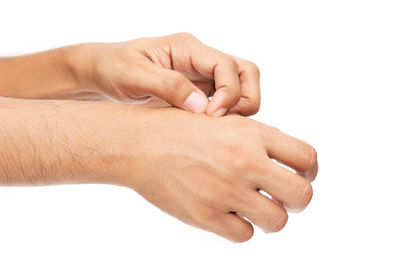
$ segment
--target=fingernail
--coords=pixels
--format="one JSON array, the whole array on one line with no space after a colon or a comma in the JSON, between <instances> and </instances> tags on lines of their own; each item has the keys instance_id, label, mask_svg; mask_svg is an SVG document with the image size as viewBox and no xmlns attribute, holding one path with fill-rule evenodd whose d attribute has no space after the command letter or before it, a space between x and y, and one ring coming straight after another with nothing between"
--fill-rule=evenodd
<instances>
[{"instance_id":1,"label":"fingernail","mask_svg":"<svg viewBox=\"0 0 400 267\"><path fill-rule=\"evenodd\" d=\"M226 108L221 108L217 110L211 115L214 117L218 117L222 116L226 114L227 110Z\"/></svg>"},{"instance_id":2,"label":"fingernail","mask_svg":"<svg viewBox=\"0 0 400 267\"><path fill-rule=\"evenodd\" d=\"M204 113L206 109L208 102L207 98L203 95L198 92L194 91L187 97L187 98L183 104L185 108L195 113Z\"/></svg>"}]
</instances>

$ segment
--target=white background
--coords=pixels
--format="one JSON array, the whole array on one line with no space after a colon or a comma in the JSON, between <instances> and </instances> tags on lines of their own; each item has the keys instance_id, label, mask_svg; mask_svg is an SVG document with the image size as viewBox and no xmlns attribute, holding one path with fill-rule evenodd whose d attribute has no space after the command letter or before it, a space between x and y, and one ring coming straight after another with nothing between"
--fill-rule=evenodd
<instances>
[{"instance_id":1,"label":"white background","mask_svg":"<svg viewBox=\"0 0 400 267\"><path fill-rule=\"evenodd\" d=\"M288 133L306 140L317 148L321 171L314 185L315 195L310 205L303 213L290 215L286 228L279 233L267 235L257 230L253 239L244 244L234 244L214 235L188 226L158 210L130 189L104 185L81 185L28 188L0 188L0 266L244 266L327 266L372 264L382 266L399 266L399 205L400 201L399 190L400 133L399 129L400 51L400 9L397 1L192 1L111 1L105 4L98 1L0 1L0 56L18 55L75 43L94 41L119 41L147 36L155 36L184 31L191 32L205 43L224 51L256 62L261 69L262 79L262 107L256 119L275 126Z\"/></svg>"}]
</instances>

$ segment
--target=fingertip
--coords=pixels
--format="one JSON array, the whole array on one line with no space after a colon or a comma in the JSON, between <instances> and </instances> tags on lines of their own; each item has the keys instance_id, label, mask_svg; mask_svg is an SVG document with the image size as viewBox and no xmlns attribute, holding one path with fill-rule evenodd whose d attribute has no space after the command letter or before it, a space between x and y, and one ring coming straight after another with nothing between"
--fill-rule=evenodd
<instances>
[{"instance_id":1,"label":"fingertip","mask_svg":"<svg viewBox=\"0 0 400 267\"><path fill-rule=\"evenodd\" d=\"M310 169L304 172L302 172L298 173L309 181L311 182L314 181L318 173L319 166L317 161L314 166Z\"/></svg>"},{"instance_id":2,"label":"fingertip","mask_svg":"<svg viewBox=\"0 0 400 267\"><path fill-rule=\"evenodd\" d=\"M214 94L209 103L207 107L206 114L210 116L217 117L219 117L225 115L229 109L235 106L238 101L235 96L232 97L229 92L228 92L224 89L218 89Z\"/></svg>"},{"instance_id":3,"label":"fingertip","mask_svg":"<svg viewBox=\"0 0 400 267\"><path fill-rule=\"evenodd\" d=\"M214 117L220 117L226 114L227 110L226 108L220 108L216 110L212 115Z\"/></svg>"},{"instance_id":4,"label":"fingertip","mask_svg":"<svg viewBox=\"0 0 400 267\"><path fill-rule=\"evenodd\" d=\"M205 113L208 103L207 97L203 94L199 92L195 91L193 91L186 99L183 104L183 107L188 110L194 113Z\"/></svg>"}]
</instances>

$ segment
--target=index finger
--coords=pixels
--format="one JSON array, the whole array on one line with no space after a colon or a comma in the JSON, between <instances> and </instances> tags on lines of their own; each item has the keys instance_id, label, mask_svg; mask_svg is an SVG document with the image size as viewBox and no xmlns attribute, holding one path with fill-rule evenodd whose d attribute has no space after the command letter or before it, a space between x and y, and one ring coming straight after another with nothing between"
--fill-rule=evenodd
<instances>
[{"instance_id":1,"label":"index finger","mask_svg":"<svg viewBox=\"0 0 400 267\"><path fill-rule=\"evenodd\" d=\"M215 81L215 92L207 108L206 114L214 116L221 116L237 104L240 98L240 83L238 69L238 64L234 58L217 50L202 44L192 49L191 58L193 68L202 75Z\"/></svg>"}]
</instances>

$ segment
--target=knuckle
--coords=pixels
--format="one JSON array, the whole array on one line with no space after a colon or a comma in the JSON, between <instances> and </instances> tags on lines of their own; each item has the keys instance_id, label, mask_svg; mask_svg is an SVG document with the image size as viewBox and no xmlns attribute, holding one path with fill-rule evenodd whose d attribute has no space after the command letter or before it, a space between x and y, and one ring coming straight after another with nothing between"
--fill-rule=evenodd
<instances>
[{"instance_id":1,"label":"knuckle","mask_svg":"<svg viewBox=\"0 0 400 267\"><path fill-rule=\"evenodd\" d=\"M234 124L234 127L238 129L245 130L253 130L254 126L254 125L253 121L248 119L241 116L231 116L233 120Z\"/></svg>"},{"instance_id":2,"label":"knuckle","mask_svg":"<svg viewBox=\"0 0 400 267\"><path fill-rule=\"evenodd\" d=\"M269 231L273 232L277 232L283 229L286 224L288 220L288 216L287 212L282 209L283 210L275 214L271 215L271 217Z\"/></svg>"},{"instance_id":3,"label":"knuckle","mask_svg":"<svg viewBox=\"0 0 400 267\"><path fill-rule=\"evenodd\" d=\"M242 123L242 128L245 133L245 135L249 137L253 137L255 140L259 140L263 138L264 130L263 131L263 126L259 123L255 122L255 121L243 118L244 119Z\"/></svg>"},{"instance_id":4,"label":"knuckle","mask_svg":"<svg viewBox=\"0 0 400 267\"><path fill-rule=\"evenodd\" d=\"M260 77L260 70L258 66L254 63L253 62L249 62L249 68L251 72L255 73L257 77Z\"/></svg>"},{"instance_id":5,"label":"knuckle","mask_svg":"<svg viewBox=\"0 0 400 267\"><path fill-rule=\"evenodd\" d=\"M246 115L253 115L257 113L258 113L258 112L260 108L260 101L257 99L253 99L251 103L247 105L246 110Z\"/></svg>"},{"instance_id":6,"label":"knuckle","mask_svg":"<svg viewBox=\"0 0 400 267\"><path fill-rule=\"evenodd\" d=\"M216 219L217 215L217 211L214 209L210 207L206 206L202 206L198 208L197 208L194 215L198 222L208 222L213 221Z\"/></svg>"},{"instance_id":7,"label":"knuckle","mask_svg":"<svg viewBox=\"0 0 400 267\"><path fill-rule=\"evenodd\" d=\"M237 133L238 140L243 140L244 137L251 141L250 142L262 140L264 138L266 125L245 117L237 115L232 115L230 116L226 116L225 118L228 122L232 128L233 132ZM238 152L243 156L241 149ZM249 141L247 141L248 145Z\"/></svg>"},{"instance_id":8,"label":"knuckle","mask_svg":"<svg viewBox=\"0 0 400 267\"><path fill-rule=\"evenodd\" d=\"M197 38L192 34L188 32L179 32L181 33L177 33L172 36L174 36L179 38L193 40Z\"/></svg>"},{"instance_id":9,"label":"knuckle","mask_svg":"<svg viewBox=\"0 0 400 267\"><path fill-rule=\"evenodd\" d=\"M163 82L163 87L173 91L180 90L185 86L186 86L187 81L186 77L182 74L178 72L173 72L175 71L171 72L167 75L166 76Z\"/></svg>"},{"instance_id":10,"label":"knuckle","mask_svg":"<svg viewBox=\"0 0 400 267\"><path fill-rule=\"evenodd\" d=\"M258 123L253 123L251 127L251 132L254 137L258 140L262 140L264 136L262 135L264 135L264 131L262 125Z\"/></svg>"},{"instance_id":11,"label":"knuckle","mask_svg":"<svg viewBox=\"0 0 400 267\"><path fill-rule=\"evenodd\" d=\"M233 118L233 128L234 126L236 132L238 133L240 138L244 137L249 138L253 141L258 141L263 139L265 134L264 127L262 124L248 118L240 116L228 116Z\"/></svg>"},{"instance_id":12,"label":"knuckle","mask_svg":"<svg viewBox=\"0 0 400 267\"><path fill-rule=\"evenodd\" d=\"M246 153L243 153L242 149L238 147L235 146L230 149L231 151L231 156L230 160L232 168L232 171L235 173L239 172L239 173L245 170L249 167L249 160L247 156L246 158Z\"/></svg>"},{"instance_id":13,"label":"knuckle","mask_svg":"<svg viewBox=\"0 0 400 267\"><path fill-rule=\"evenodd\" d=\"M231 56L226 54L222 54L222 56L221 61L225 64L229 66L233 69L237 71L238 69L238 64L236 60L232 57Z\"/></svg>"},{"instance_id":14,"label":"knuckle","mask_svg":"<svg viewBox=\"0 0 400 267\"><path fill-rule=\"evenodd\" d=\"M302 146L303 160L303 164L306 169L310 169L314 167L317 163L317 153L315 149L311 146L305 143L303 143Z\"/></svg>"},{"instance_id":15,"label":"knuckle","mask_svg":"<svg viewBox=\"0 0 400 267\"><path fill-rule=\"evenodd\" d=\"M269 128L277 133L280 133L281 131L279 128L275 127L269 126Z\"/></svg>"}]
</instances>

